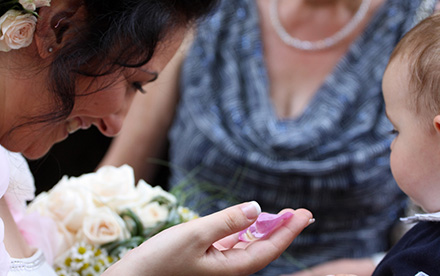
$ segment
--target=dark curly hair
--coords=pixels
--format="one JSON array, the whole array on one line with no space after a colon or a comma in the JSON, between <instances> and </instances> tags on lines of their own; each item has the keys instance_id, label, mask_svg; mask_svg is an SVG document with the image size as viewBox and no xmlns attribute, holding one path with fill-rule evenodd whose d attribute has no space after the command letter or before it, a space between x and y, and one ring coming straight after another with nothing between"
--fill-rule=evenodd
<instances>
[{"instance_id":1,"label":"dark curly hair","mask_svg":"<svg viewBox=\"0 0 440 276\"><path fill-rule=\"evenodd\" d=\"M75 35L66 42L62 48L56 51L53 61L50 65L49 83L54 94L58 109L36 120L40 122L45 122L61 120L67 117L72 110L75 101L76 81L79 76L99 77L127 67L139 67L147 63L152 57L159 42L163 40L178 27L186 27L207 14L216 4L217 0L83 0L80 4L86 12L83 24L75 30ZM61 28L57 31L61 34L65 31Z\"/></svg>"}]
</instances>

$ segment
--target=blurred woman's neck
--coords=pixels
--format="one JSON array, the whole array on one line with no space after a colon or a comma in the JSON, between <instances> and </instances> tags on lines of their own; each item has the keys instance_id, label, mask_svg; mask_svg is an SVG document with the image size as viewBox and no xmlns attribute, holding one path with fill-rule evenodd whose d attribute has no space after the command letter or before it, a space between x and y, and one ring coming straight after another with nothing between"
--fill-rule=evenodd
<instances>
[{"instance_id":1,"label":"blurred woman's neck","mask_svg":"<svg viewBox=\"0 0 440 276\"><path fill-rule=\"evenodd\" d=\"M343 4L345 5L354 7L359 6L362 1L363 0L300 0L302 1L297 1L302 5L309 6L313 6L318 7L323 6L336 5Z\"/></svg>"},{"instance_id":2,"label":"blurred woman's neck","mask_svg":"<svg viewBox=\"0 0 440 276\"><path fill-rule=\"evenodd\" d=\"M364 0L297 0L293 1L289 0L278 0L277 6L279 20L286 31L290 34L306 40L314 40L323 38L331 35L342 28L351 21L353 17L359 9ZM367 12L366 19L370 16L368 15L386 0L372 0Z\"/></svg>"}]
</instances>

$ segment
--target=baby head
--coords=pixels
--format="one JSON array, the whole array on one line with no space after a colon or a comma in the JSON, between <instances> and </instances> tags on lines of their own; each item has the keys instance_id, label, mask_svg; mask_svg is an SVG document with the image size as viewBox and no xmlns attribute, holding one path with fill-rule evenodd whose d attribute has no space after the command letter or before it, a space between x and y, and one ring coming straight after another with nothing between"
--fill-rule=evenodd
<instances>
[{"instance_id":1,"label":"baby head","mask_svg":"<svg viewBox=\"0 0 440 276\"><path fill-rule=\"evenodd\" d=\"M393 52L383 78L383 93L386 106L386 113L394 128L395 137L391 145L391 170L399 186L414 202L422 207L426 212L435 212L440 211L440 80L440 13L430 17L421 22L403 37Z\"/></svg>"}]
</instances>

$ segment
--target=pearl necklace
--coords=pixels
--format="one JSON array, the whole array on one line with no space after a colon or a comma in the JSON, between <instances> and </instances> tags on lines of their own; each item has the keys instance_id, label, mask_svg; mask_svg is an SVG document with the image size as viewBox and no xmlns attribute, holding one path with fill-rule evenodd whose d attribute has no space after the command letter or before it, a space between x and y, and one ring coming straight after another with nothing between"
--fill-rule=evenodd
<instances>
[{"instance_id":1,"label":"pearl necklace","mask_svg":"<svg viewBox=\"0 0 440 276\"><path fill-rule=\"evenodd\" d=\"M272 0L270 8L270 19L273 26L276 32L283 42L290 46L301 50L310 51L326 49L331 47L338 43L349 35L359 24L365 17L371 3L371 0L363 0L358 10L351 20L345 26L332 36L320 40L314 41L307 41L296 38L289 35L282 25L279 18L278 11L278 0Z\"/></svg>"}]
</instances>

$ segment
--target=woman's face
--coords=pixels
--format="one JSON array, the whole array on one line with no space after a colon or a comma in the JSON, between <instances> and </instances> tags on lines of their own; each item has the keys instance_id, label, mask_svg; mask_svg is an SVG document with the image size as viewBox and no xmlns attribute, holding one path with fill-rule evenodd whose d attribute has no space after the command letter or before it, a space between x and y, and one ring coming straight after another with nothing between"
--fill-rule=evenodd
<instances>
[{"instance_id":1,"label":"woman's face","mask_svg":"<svg viewBox=\"0 0 440 276\"><path fill-rule=\"evenodd\" d=\"M68 118L60 122L45 124L31 124L20 127L9 133L0 136L0 144L9 150L21 153L28 158L33 159L43 156L54 144L67 138L69 134L81 129L86 129L94 125L106 136L113 136L118 134L134 96L137 91L136 84L145 84L155 79L155 73L159 73L169 61L176 51L183 39L182 32L177 32L165 45L160 46L151 60L141 68L132 68L116 73L95 79L86 77L79 78L77 85L77 95L73 109ZM11 107L8 111L11 127L23 121L15 121L24 114L28 116L42 115L42 108L51 102L47 91L43 93L33 93L40 85L46 87L41 78L32 82L33 87L23 85L20 90L25 90L20 99L13 102L18 108Z\"/></svg>"}]
</instances>

